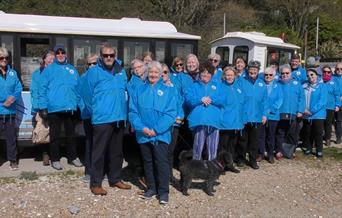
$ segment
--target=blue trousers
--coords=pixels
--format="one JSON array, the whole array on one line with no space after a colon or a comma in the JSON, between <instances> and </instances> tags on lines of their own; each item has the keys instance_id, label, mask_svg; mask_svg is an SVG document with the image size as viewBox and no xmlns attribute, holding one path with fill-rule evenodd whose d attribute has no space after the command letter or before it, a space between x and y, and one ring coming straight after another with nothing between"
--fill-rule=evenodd
<instances>
[{"instance_id":1,"label":"blue trousers","mask_svg":"<svg viewBox=\"0 0 342 218\"><path fill-rule=\"evenodd\" d=\"M148 190L151 190L156 193L160 196L167 195L169 194L169 185L170 169L168 155L169 149L169 145L160 141L156 144L148 143L140 144L141 152L144 164L144 168L145 174Z\"/></svg>"},{"instance_id":2,"label":"blue trousers","mask_svg":"<svg viewBox=\"0 0 342 218\"><path fill-rule=\"evenodd\" d=\"M196 160L201 160L202 156L202 153L205 143L206 145L208 157L208 160L212 160L216 158L219 140L219 131L216 127L207 126L201 125L203 126L197 126L194 130L194 134L193 155L193 159Z\"/></svg>"},{"instance_id":3,"label":"blue trousers","mask_svg":"<svg viewBox=\"0 0 342 218\"><path fill-rule=\"evenodd\" d=\"M5 115L0 115L0 135L3 131L6 139L7 155L7 160L13 162L17 161L17 150L16 137L15 118L14 114L13 116L9 116L9 115L5 117Z\"/></svg>"}]
</instances>

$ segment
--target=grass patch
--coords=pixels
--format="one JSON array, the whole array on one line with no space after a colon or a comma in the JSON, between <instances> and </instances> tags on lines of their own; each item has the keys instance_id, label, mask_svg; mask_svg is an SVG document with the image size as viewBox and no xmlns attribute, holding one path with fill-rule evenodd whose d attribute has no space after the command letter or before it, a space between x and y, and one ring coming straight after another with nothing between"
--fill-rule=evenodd
<instances>
[{"instance_id":1,"label":"grass patch","mask_svg":"<svg viewBox=\"0 0 342 218\"><path fill-rule=\"evenodd\" d=\"M15 183L16 182L16 178L12 177L3 177L5 178L0 178L0 185L5 184Z\"/></svg>"},{"instance_id":2,"label":"grass patch","mask_svg":"<svg viewBox=\"0 0 342 218\"><path fill-rule=\"evenodd\" d=\"M342 161L342 148L330 147L326 148L325 148L323 152L324 157L330 158L334 159L338 161Z\"/></svg>"},{"instance_id":3,"label":"grass patch","mask_svg":"<svg viewBox=\"0 0 342 218\"><path fill-rule=\"evenodd\" d=\"M33 181L33 180L37 180L39 178L38 174L34 171L35 172L28 171L25 171L21 172L21 173L19 177L19 179Z\"/></svg>"}]
</instances>

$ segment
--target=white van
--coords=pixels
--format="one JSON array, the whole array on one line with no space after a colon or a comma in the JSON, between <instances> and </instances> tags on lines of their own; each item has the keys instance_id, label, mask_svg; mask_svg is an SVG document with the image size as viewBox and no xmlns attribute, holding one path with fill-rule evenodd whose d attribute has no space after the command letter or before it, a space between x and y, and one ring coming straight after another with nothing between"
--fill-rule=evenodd
<instances>
[{"instance_id":1,"label":"white van","mask_svg":"<svg viewBox=\"0 0 342 218\"><path fill-rule=\"evenodd\" d=\"M225 66L234 64L234 60L238 57L243 57L247 62L251 60L258 60L261 64L261 72L273 61L277 61L281 65L290 62L291 57L300 47L289 43L285 43L281 38L267 36L263 33L259 32L229 32L221 38L215 40L211 42L211 53L216 53L220 55L222 60L221 64Z\"/></svg>"}]
</instances>

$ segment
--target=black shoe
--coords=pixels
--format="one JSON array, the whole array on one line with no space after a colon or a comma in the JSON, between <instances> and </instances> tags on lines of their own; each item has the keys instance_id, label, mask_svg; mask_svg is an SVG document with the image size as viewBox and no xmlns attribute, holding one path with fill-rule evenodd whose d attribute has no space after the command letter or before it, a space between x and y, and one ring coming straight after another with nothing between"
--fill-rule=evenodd
<instances>
[{"instance_id":1,"label":"black shoe","mask_svg":"<svg viewBox=\"0 0 342 218\"><path fill-rule=\"evenodd\" d=\"M254 169L256 170L260 168L259 167L257 163L258 162L250 161L249 162L249 166Z\"/></svg>"},{"instance_id":2,"label":"black shoe","mask_svg":"<svg viewBox=\"0 0 342 218\"><path fill-rule=\"evenodd\" d=\"M269 156L268 161L270 164L274 164L275 163L273 155L272 157L270 157Z\"/></svg>"},{"instance_id":3,"label":"black shoe","mask_svg":"<svg viewBox=\"0 0 342 218\"><path fill-rule=\"evenodd\" d=\"M312 154L312 151L310 150L306 150L304 153L304 155L308 155Z\"/></svg>"},{"instance_id":4,"label":"black shoe","mask_svg":"<svg viewBox=\"0 0 342 218\"><path fill-rule=\"evenodd\" d=\"M341 138L337 138L335 142L335 144L341 144L342 140L341 142Z\"/></svg>"},{"instance_id":5,"label":"black shoe","mask_svg":"<svg viewBox=\"0 0 342 218\"><path fill-rule=\"evenodd\" d=\"M234 173L240 173L240 170L237 169L232 165L228 166L225 167L225 171L230 171Z\"/></svg>"},{"instance_id":6,"label":"black shoe","mask_svg":"<svg viewBox=\"0 0 342 218\"><path fill-rule=\"evenodd\" d=\"M244 167L245 166L245 162L241 160L238 160L237 162L237 166L240 167Z\"/></svg>"}]
</instances>

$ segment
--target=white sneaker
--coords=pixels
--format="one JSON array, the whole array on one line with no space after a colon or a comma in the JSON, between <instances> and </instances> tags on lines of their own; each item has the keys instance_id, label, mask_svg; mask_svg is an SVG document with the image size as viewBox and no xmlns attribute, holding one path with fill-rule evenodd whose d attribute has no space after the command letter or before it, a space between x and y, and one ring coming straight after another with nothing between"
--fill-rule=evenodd
<instances>
[{"instance_id":1,"label":"white sneaker","mask_svg":"<svg viewBox=\"0 0 342 218\"><path fill-rule=\"evenodd\" d=\"M61 165L60 161L53 161L55 162L51 162L52 169L53 168L57 170L63 170L63 166Z\"/></svg>"},{"instance_id":2,"label":"white sneaker","mask_svg":"<svg viewBox=\"0 0 342 218\"><path fill-rule=\"evenodd\" d=\"M69 164L71 164L75 166L76 167L82 167L83 165L79 159L80 158L76 158L76 159L70 162Z\"/></svg>"}]
</instances>

